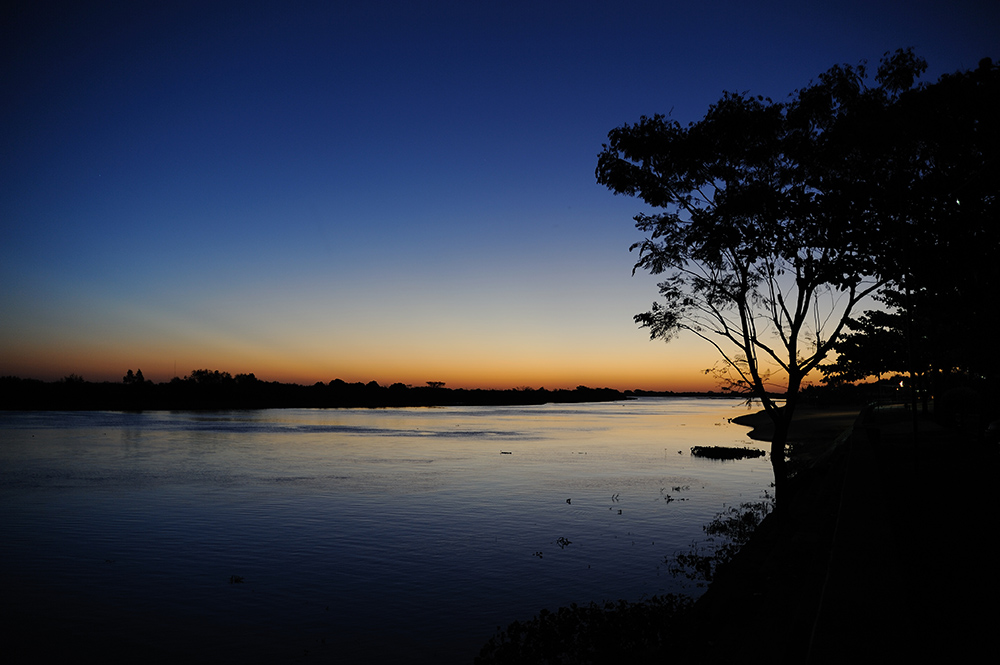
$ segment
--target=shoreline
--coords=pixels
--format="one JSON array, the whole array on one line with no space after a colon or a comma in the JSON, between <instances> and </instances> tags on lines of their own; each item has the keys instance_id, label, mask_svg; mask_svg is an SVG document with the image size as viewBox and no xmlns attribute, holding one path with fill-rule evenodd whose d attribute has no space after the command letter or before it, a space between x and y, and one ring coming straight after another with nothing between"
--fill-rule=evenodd
<instances>
[{"instance_id":1,"label":"shoreline","mask_svg":"<svg viewBox=\"0 0 1000 665\"><path fill-rule=\"evenodd\" d=\"M803 442L835 439L854 424L860 413L860 407L823 407L801 406L796 409L789 432L789 443L794 444ZM770 441L773 435L773 424L764 410L738 416L732 419L733 423L751 428L747 437L757 441Z\"/></svg>"},{"instance_id":2,"label":"shoreline","mask_svg":"<svg viewBox=\"0 0 1000 665\"><path fill-rule=\"evenodd\" d=\"M989 446L970 436L921 419L914 439L912 414L900 408L879 410L862 420L859 412L839 435L828 435L850 418L845 411L805 409L789 449L796 474L789 480L791 492L782 520L769 516L695 604L681 661L716 663L743 662L835 663L865 655L873 659L970 661L978 657L993 634L994 613L980 609L989 606L1000 589L987 532L993 523L994 486L1000 470L996 445ZM753 426L761 414L748 414L741 424Z\"/></svg>"}]
</instances>

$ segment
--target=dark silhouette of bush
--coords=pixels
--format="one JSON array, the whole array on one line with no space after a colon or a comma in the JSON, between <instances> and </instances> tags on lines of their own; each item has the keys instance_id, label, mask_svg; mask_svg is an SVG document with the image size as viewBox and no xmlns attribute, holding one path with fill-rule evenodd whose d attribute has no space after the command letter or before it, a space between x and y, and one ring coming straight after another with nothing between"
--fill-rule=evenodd
<instances>
[{"instance_id":1,"label":"dark silhouette of bush","mask_svg":"<svg viewBox=\"0 0 1000 665\"><path fill-rule=\"evenodd\" d=\"M140 379L141 373L126 373L121 383L90 383L75 375L54 383L11 377L0 378L0 408L10 410L127 410L304 408L365 408L426 406L536 404L551 402L589 402L628 399L618 390L581 388L574 390L474 390L424 386L410 387L398 382L386 388L375 381L347 383L339 379L310 386L263 381L250 374L239 374L234 377L225 371L200 369L183 378L174 377L171 381L157 384Z\"/></svg>"},{"instance_id":2,"label":"dark silhouette of bush","mask_svg":"<svg viewBox=\"0 0 1000 665\"><path fill-rule=\"evenodd\" d=\"M536 663L610 663L659 662L675 640L683 635L685 619L694 601L685 596L669 594L634 603L621 600L616 603L609 602L559 608L555 613L544 609L531 620L514 622L489 640L475 660L476 665Z\"/></svg>"}]
</instances>

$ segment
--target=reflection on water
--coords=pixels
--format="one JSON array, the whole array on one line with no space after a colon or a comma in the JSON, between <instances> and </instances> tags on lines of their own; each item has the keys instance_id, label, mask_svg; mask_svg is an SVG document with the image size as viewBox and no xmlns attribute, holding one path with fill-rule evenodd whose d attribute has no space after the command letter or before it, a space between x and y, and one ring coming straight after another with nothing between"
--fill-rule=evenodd
<instances>
[{"instance_id":1,"label":"reflection on water","mask_svg":"<svg viewBox=\"0 0 1000 665\"><path fill-rule=\"evenodd\" d=\"M757 498L772 480L766 458L727 463L690 457L691 446L746 444L746 429L726 422L745 408L733 401L698 399L643 399L603 404L379 410L278 410L202 413L8 413L0 415L1 578L5 591L5 615L16 613L24 622L58 624L64 637L102 650L108 642L171 659L247 658L260 661L356 655L376 660L468 662L498 625L563 605L693 590L669 575L662 560L702 536L701 526L726 505Z\"/></svg>"}]
</instances>

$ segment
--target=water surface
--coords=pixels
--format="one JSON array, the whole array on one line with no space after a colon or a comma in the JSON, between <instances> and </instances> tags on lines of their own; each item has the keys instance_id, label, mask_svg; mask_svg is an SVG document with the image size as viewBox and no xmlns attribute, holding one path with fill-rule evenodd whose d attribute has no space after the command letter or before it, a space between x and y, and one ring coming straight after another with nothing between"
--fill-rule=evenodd
<instances>
[{"instance_id":1,"label":"water surface","mask_svg":"<svg viewBox=\"0 0 1000 665\"><path fill-rule=\"evenodd\" d=\"M749 444L745 429L727 422L746 410L737 401L649 398L625 402L521 407L120 413L0 413L0 564L5 612L83 650L133 650L147 657L211 661L221 658L266 661L351 659L408 662L468 662L498 626L571 603L640 598L668 592L699 592L668 575L663 559L703 537L701 527L725 506L758 498L773 479L766 459L719 462L690 457L691 446Z\"/></svg>"}]
</instances>

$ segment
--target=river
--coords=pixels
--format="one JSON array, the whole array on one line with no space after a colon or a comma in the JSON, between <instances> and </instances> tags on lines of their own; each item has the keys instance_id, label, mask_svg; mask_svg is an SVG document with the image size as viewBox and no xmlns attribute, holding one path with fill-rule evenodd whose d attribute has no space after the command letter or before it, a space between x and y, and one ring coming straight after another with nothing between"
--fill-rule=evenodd
<instances>
[{"instance_id":1,"label":"river","mask_svg":"<svg viewBox=\"0 0 1000 665\"><path fill-rule=\"evenodd\" d=\"M748 410L739 401L701 398L644 398L619 402L538 406L200 412L0 412L0 568L5 622L18 628L21 649L37 646L64 655L135 653L145 660L276 662L469 662L499 626L572 603L640 598L671 592L698 594L701 590L669 574L663 559L704 537L701 527L726 506L758 499L773 480L767 457L724 463L690 456L693 445L751 445L744 428L727 421Z\"/></svg>"}]
</instances>

